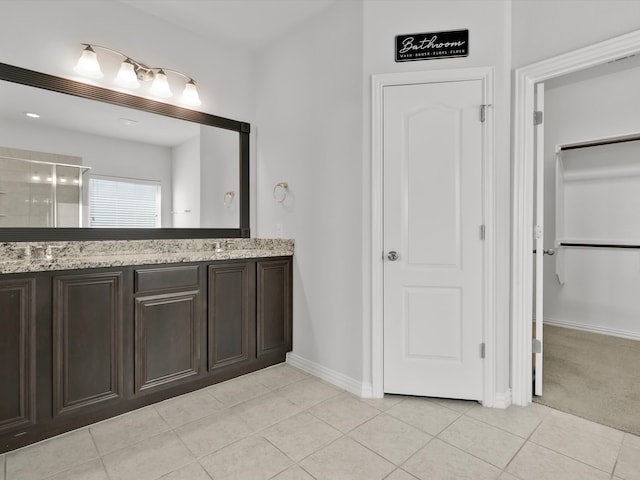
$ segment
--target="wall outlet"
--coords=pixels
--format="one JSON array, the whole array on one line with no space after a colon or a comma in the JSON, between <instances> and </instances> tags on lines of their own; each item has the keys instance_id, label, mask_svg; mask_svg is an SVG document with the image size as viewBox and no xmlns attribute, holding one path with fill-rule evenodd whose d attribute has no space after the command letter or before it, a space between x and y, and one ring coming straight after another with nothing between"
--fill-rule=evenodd
<instances>
[{"instance_id":1,"label":"wall outlet","mask_svg":"<svg viewBox=\"0 0 640 480\"><path fill-rule=\"evenodd\" d=\"M281 224L276 224L276 234L277 238L282 238L283 234L283 225Z\"/></svg>"}]
</instances>

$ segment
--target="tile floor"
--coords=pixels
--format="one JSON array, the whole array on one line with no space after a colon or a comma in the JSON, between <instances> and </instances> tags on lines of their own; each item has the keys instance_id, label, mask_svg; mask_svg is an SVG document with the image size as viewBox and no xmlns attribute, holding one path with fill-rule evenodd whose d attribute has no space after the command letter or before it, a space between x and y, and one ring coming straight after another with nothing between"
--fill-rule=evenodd
<instances>
[{"instance_id":1,"label":"tile floor","mask_svg":"<svg viewBox=\"0 0 640 480\"><path fill-rule=\"evenodd\" d=\"M301 371L283 364L101 422L0 456L0 480L152 480L271 479L278 480L333 479L394 480L489 479L512 480L585 480L640 479L640 438L535 404L526 408L512 407L506 410L488 409L471 402L392 396L377 400L360 399Z\"/></svg>"}]
</instances>

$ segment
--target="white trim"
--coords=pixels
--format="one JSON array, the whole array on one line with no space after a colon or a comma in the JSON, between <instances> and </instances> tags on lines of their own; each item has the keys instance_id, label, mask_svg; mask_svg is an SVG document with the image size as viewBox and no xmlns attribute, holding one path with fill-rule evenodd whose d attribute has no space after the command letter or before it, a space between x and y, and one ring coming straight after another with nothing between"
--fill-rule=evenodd
<instances>
[{"instance_id":1,"label":"white trim","mask_svg":"<svg viewBox=\"0 0 640 480\"><path fill-rule=\"evenodd\" d=\"M494 104L493 67L481 67L460 69L397 73L372 75L372 87L371 202L372 215L371 222L371 327L372 349L371 347L372 396L380 399L383 395L383 264L382 260L383 240L383 101L383 91L386 86L430 83L448 81L483 80L484 104ZM496 381L495 300L495 244L495 228L496 206L495 197L494 120L493 109L488 107L483 135L483 181L485 238L484 249L485 282L484 301L484 338L486 346L486 354L484 369L483 406L495 406L497 398L495 390Z\"/></svg>"},{"instance_id":2,"label":"white trim","mask_svg":"<svg viewBox=\"0 0 640 480\"><path fill-rule=\"evenodd\" d=\"M640 53L640 30L524 67L517 69L515 73L514 106L513 167L512 227L511 313L512 323L512 352L511 385L514 405L528 405L532 399L531 330L532 304L532 247L533 177L533 101L535 84L553 78Z\"/></svg>"},{"instance_id":3,"label":"white trim","mask_svg":"<svg viewBox=\"0 0 640 480\"><path fill-rule=\"evenodd\" d=\"M613 336L633 340L640 341L640 333L626 330L617 329L605 326L597 325L592 325L554 318L544 317L544 324L588 332Z\"/></svg>"},{"instance_id":4,"label":"white trim","mask_svg":"<svg viewBox=\"0 0 640 480\"><path fill-rule=\"evenodd\" d=\"M372 398L371 384L358 381L348 376L290 352L286 354L286 363L317 377L351 393L360 397L367 398Z\"/></svg>"},{"instance_id":5,"label":"white trim","mask_svg":"<svg viewBox=\"0 0 640 480\"><path fill-rule=\"evenodd\" d=\"M509 388L507 391L502 393L496 392L494 398L494 403L493 407L498 408L505 409L512 405L512 400L511 391Z\"/></svg>"}]
</instances>

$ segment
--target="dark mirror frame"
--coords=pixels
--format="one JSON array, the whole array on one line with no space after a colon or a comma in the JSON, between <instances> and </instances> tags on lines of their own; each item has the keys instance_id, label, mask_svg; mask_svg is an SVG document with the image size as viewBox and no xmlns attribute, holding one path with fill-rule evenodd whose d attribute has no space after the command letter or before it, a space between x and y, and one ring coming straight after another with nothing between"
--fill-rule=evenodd
<instances>
[{"instance_id":1,"label":"dark mirror frame","mask_svg":"<svg viewBox=\"0 0 640 480\"><path fill-rule=\"evenodd\" d=\"M0 228L0 242L27 241L119 240L210 238L250 238L249 213L249 144L250 124L140 97L6 64L0 62L0 80L11 82L139 110L238 132L239 136L239 174L240 228L221 229L215 228L60 228L10 227Z\"/></svg>"}]
</instances>

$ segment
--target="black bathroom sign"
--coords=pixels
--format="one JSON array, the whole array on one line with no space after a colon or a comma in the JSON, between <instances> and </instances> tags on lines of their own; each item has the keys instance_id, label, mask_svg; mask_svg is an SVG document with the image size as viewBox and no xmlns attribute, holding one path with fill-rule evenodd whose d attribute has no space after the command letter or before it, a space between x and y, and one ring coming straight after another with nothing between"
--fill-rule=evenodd
<instances>
[{"instance_id":1,"label":"black bathroom sign","mask_svg":"<svg viewBox=\"0 0 640 480\"><path fill-rule=\"evenodd\" d=\"M468 30L450 31L412 34L404 35L397 35L395 46L395 62L401 62L436 59L441 58L467 57L469 51Z\"/></svg>"}]
</instances>

